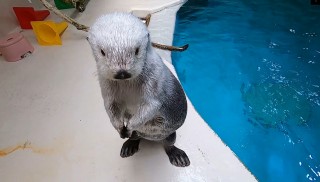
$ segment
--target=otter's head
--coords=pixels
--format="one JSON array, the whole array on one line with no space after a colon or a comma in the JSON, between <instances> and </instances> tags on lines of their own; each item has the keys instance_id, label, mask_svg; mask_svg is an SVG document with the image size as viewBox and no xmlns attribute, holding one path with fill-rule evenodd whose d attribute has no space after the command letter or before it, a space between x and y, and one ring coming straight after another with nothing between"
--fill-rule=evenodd
<instances>
[{"instance_id":1,"label":"otter's head","mask_svg":"<svg viewBox=\"0 0 320 182\"><path fill-rule=\"evenodd\" d=\"M149 33L142 21L133 15L128 13L111 13L98 18L89 31L88 40L91 46L96 61L99 76L106 79L119 80L131 79L137 77L142 71L147 55L147 50L150 49Z\"/></svg>"}]
</instances>

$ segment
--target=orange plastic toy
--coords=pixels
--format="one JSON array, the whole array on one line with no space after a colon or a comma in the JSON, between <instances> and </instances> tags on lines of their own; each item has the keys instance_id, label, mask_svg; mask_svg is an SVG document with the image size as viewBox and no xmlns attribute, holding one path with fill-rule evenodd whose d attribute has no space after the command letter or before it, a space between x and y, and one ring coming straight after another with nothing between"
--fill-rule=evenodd
<instances>
[{"instance_id":1,"label":"orange plastic toy","mask_svg":"<svg viewBox=\"0 0 320 182\"><path fill-rule=\"evenodd\" d=\"M50 14L49 10L43 10L35 11L33 7L13 7L13 9L17 18L22 29L32 29L32 27L30 23L32 21L39 21L43 20Z\"/></svg>"},{"instance_id":2,"label":"orange plastic toy","mask_svg":"<svg viewBox=\"0 0 320 182\"><path fill-rule=\"evenodd\" d=\"M63 33L66 29L68 27L68 23L66 22L56 23L52 21L32 21L31 24L33 28L33 30L37 38L39 44L42 45L62 45L61 37Z\"/></svg>"}]
</instances>

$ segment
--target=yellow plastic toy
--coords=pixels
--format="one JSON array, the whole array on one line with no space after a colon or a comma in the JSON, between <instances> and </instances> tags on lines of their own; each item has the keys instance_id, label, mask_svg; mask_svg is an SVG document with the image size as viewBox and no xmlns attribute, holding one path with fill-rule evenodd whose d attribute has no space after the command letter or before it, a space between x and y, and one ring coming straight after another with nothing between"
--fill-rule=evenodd
<instances>
[{"instance_id":1,"label":"yellow plastic toy","mask_svg":"<svg viewBox=\"0 0 320 182\"><path fill-rule=\"evenodd\" d=\"M64 32L68 26L68 23L64 21L59 23L58 23L51 21L31 21L31 24L34 32L40 45L62 45L61 37Z\"/></svg>"}]
</instances>

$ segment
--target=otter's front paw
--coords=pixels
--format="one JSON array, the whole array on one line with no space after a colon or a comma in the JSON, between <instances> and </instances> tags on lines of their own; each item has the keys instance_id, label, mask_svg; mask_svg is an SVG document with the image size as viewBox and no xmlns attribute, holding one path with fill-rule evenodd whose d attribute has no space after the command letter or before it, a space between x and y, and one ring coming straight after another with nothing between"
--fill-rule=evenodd
<instances>
[{"instance_id":1,"label":"otter's front paw","mask_svg":"<svg viewBox=\"0 0 320 182\"><path fill-rule=\"evenodd\" d=\"M131 132L126 128L128 127L123 126L123 127L120 131L120 137L124 139L125 138L129 138L131 136Z\"/></svg>"}]
</instances>

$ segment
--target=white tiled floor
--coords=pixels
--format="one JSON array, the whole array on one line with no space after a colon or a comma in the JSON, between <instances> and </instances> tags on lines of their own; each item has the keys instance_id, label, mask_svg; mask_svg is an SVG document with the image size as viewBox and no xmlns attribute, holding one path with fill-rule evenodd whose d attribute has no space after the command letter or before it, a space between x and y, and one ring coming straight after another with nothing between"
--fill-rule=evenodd
<instances>
[{"instance_id":1,"label":"white tiled floor","mask_svg":"<svg viewBox=\"0 0 320 182\"><path fill-rule=\"evenodd\" d=\"M63 46L38 46L31 30L22 32L35 47L35 52L30 56L16 63L7 63L0 56L0 171L1 181L7 182L28 181L152 181L255 181L255 179L238 160L229 148L225 146L217 136L198 115L190 103L186 123L178 130L177 145L186 151L191 161L191 166L184 168L176 168L171 165L161 145L148 142L142 142L139 152L132 157L123 159L119 156L123 141L112 127L105 112L95 71L95 62L92 57L90 48L85 39L86 34L70 26L63 36ZM134 9L133 3L139 1L112 1L118 3L113 4L109 1L92 1L83 15L79 16L79 21L86 22L89 26L97 16L110 11L116 10L129 11ZM139 0L140 4L137 9L156 9L161 7L161 1L151 1L144 6ZM162 27L161 23L151 25L150 29L155 41L160 41L161 35L157 28ZM165 22L160 18L174 17L174 15L161 16L161 10L158 14L154 14L152 22ZM166 0L165 4L170 4L173 0ZM20 148L11 153L9 152L20 146ZM167 9L166 12L175 12ZM162 57L167 57L161 52ZM167 65L173 70L172 65Z\"/></svg>"}]
</instances>

